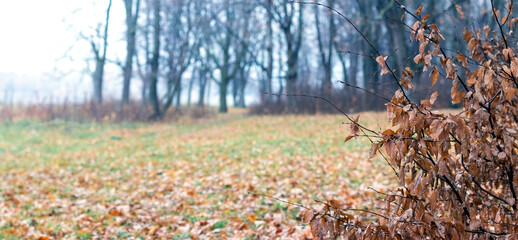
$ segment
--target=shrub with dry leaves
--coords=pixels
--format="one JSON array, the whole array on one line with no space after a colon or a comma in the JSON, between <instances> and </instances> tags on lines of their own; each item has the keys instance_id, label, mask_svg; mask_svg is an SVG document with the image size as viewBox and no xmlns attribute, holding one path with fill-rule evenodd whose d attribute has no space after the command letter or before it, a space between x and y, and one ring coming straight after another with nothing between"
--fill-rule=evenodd
<instances>
[{"instance_id":1,"label":"shrub with dry leaves","mask_svg":"<svg viewBox=\"0 0 518 240\"><path fill-rule=\"evenodd\" d=\"M303 215L305 222L309 223L316 239L335 238L340 235L354 239L507 239L518 239L517 195L518 187L518 60L516 44L511 44L512 31L518 20L512 17L513 6L510 2L505 10L492 9L497 29L484 28L473 31L465 30L464 37L468 47L467 53L458 53L454 56L448 56L440 46L444 38L436 25L427 22L429 15L421 13L422 6L416 11L411 11L399 4L402 10L416 19L411 29L411 39L419 42L419 53L413 60L428 72L433 86L441 76L453 82L450 94L453 104L462 104L462 110L456 114L442 114L432 109L439 93L435 92L427 99L415 103L407 96L414 74L410 68L406 68L398 78L382 56L376 59L383 70L381 74L392 74L400 87L387 105L387 115L392 124L391 129L375 132L359 124L357 119L352 119L351 134L346 141L359 136L376 134L378 141L372 141L371 156L381 154L393 168L399 180L399 188L383 193L384 205L374 212L367 211L370 219L351 215L351 209L343 209L340 202L333 200L326 203L323 211L307 210ZM462 9L457 6L457 11L462 15Z\"/></svg>"}]
</instances>

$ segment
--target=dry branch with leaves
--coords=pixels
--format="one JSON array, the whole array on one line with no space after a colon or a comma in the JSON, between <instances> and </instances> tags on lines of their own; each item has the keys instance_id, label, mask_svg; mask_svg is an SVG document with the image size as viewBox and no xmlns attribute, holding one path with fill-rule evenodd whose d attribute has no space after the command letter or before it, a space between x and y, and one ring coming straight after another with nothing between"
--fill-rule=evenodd
<instances>
[{"instance_id":1,"label":"dry branch with leaves","mask_svg":"<svg viewBox=\"0 0 518 240\"><path fill-rule=\"evenodd\" d=\"M462 110L456 114L441 114L434 110L434 103L440 93L435 92L427 99L417 102L410 100L406 92L413 88L412 81L414 74L410 68L404 68L400 79L395 75L383 56L377 56L376 60L382 68L381 74L391 73L401 88L395 92L390 102L386 104L388 117L393 127L376 133L378 141L372 141L371 157L379 152L386 158L388 164L392 166L399 180L399 187L388 192L379 194L384 196L384 206L380 206L380 210L371 213L375 221L352 215L335 200L325 202L323 211L308 210L302 214L304 221L310 225L316 239L335 238L341 235L354 239L475 239L518 238L517 198L518 170L517 166L518 154L518 58L515 54L517 48L511 44L512 32L518 18L513 18L513 6L510 2L505 10L492 9L497 29L486 27L472 31L465 30L464 37L468 47L467 53L458 53L454 56L448 56L440 45L444 38L436 25L427 21L429 14L423 14L423 5L415 11L411 11L396 1L400 8L415 19L409 38L419 43L419 52L414 58L415 64L422 64L425 71L431 69L429 76L433 86L441 76L452 81L451 96L452 104L462 104ZM365 134L366 129L355 118L351 125L351 132L346 141ZM464 14L461 7L457 6L457 11L462 18Z\"/></svg>"}]
</instances>

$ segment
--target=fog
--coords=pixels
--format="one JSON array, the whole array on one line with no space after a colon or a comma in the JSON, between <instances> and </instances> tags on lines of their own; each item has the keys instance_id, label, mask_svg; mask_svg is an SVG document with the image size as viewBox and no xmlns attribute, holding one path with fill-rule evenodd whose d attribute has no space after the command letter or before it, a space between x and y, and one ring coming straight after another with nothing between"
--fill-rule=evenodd
<instances>
[{"instance_id":1,"label":"fog","mask_svg":"<svg viewBox=\"0 0 518 240\"><path fill-rule=\"evenodd\" d=\"M340 103L341 107L352 110L383 108L383 102L364 95L366 92L347 88L341 82L387 96L397 88L397 83L387 76L380 76L380 67L375 60L378 54L388 57L397 75L406 65L416 71L415 92L409 95L418 99L434 91L425 79L429 73L422 71L422 64L410 61L418 51L418 45L410 40L410 27L417 20L406 14L392 1L323 1L324 6L273 0L242 1L238 0L187 1L179 0L141 0L137 9L137 1L129 1L137 20L133 28L126 21L128 12L124 1L19 0L3 2L0 11L0 29L4 36L0 41L0 102L9 103L87 102L93 100L101 105L103 99L127 101L149 99L156 109L167 111L170 105L178 107L186 102L219 105L224 113L227 105L243 107L253 104L271 104L297 112L304 104L293 98L278 97L271 94L310 94L323 96ZM443 45L453 51L466 49L466 44L461 41L463 28L493 24L487 1L469 1L458 4L446 1L410 1L401 1L414 12L424 2L423 14L430 14L428 21L436 23L447 40ZM131 47L134 53L129 54L129 39L127 29L135 29L135 45ZM447 88L449 83L442 78L436 88ZM123 86L128 86L129 92L124 100ZM448 107L448 100L440 98L438 102ZM105 59L103 55L104 36L107 42ZM103 34L108 23L108 35ZM497 7L504 8L503 3L497 3ZM128 63L127 55L134 55ZM97 89L94 82L102 84ZM342 13L348 20L336 13Z\"/></svg>"}]
</instances>

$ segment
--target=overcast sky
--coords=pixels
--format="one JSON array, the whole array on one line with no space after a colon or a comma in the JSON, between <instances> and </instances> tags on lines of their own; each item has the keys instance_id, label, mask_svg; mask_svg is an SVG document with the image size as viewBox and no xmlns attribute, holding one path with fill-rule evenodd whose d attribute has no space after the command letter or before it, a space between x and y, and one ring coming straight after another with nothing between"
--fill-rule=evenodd
<instances>
[{"instance_id":1,"label":"overcast sky","mask_svg":"<svg viewBox=\"0 0 518 240\"><path fill-rule=\"evenodd\" d=\"M108 0L46 0L4 0L0 5L0 30L2 34L0 41L0 101L5 101L5 91L14 91L15 102L21 100L26 101L37 96L41 99L50 96L66 95L70 98L75 96L82 98L90 92L91 81L86 70L86 60L90 55L90 49L86 42L78 39L79 32L90 34L91 30L104 16ZM123 47L124 15L124 8L121 0L113 0L112 13L110 25L110 47L108 57L112 59L124 57L116 54L118 48ZM117 73L115 66L111 66L112 76L108 73L106 77L107 84L118 84L109 79L117 79L113 75Z\"/></svg>"}]
</instances>

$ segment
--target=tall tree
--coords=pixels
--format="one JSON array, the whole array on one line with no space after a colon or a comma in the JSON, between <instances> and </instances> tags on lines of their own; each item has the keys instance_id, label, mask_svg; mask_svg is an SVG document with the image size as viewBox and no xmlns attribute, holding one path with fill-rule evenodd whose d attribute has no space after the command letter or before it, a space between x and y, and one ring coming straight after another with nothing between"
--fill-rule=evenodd
<instances>
[{"instance_id":1,"label":"tall tree","mask_svg":"<svg viewBox=\"0 0 518 240\"><path fill-rule=\"evenodd\" d=\"M132 0L124 0L125 9L126 15L126 58L125 63L123 69L123 85L121 106L127 105L129 103L130 95L130 90L131 80L133 72L133 59L136 52L136 40L137 22L139 14L140 4L140 0L136 0L136 3Z\"/></svg>"},{"instance_id":2,"label":"tall tree","mask_svg":"<svg viewBox=\"0 0 518 240\"><path fill-rule=\"evenodd\" d=\"M160 24L161 20L161 4L160 0L151 0L153 5L153 26L154 30L153 35L153 47L152 58L150 64L151 69L149 83L149 98L151 105L153 109L153 113L150 117L150 119L155 120L159 119L161 116L161 112L157 86L158 86L159 69L160 47L160 40L161 28Z\"/></svg>"},{"instance_id":3,"label":"tall tree","mask_svg":"<svg viewBox=\"0 0 518 240\"><path fill-rule=\"evenodd\" d=\"M245 100L246 96L247 93L245 92L247 84L248 84L248 79L250 75L251 67L253 62L250 59L250 57L248 57L243 61L241 61L241 65L239 68L238 72L234 78L233 81L233 94L234 106L240 108L245 108L246 106Z\"/></svg>"},{"instance_id":4,"label":"tall tree","mask_svg":"<svg viewBox=\"0 0 518 240\"><path fill-rule=\"evenodd\" d=\"M374 17L378 15L380 1L378 0L372 2L360 0L357 1L361 20L360 30L368 40L370 44L364 41L361 42L363 55L368 56L364 58L362 63L363 69L363 86L368 90L376 93L380 93L380 75L378 71L379 66L375 60L377 54L375 49L371 45L377 48L379 40L383 40L378 35L382 30L380 25L374 21ZM376 98L363 98L362 102L367 109L372 109L380 105ZM365 93L363 96L366 97Z\"/></svg>"},{"instance_id":5,"label":"tall tree","mask_svg":"<svg viewBox=\"0 0 518 240\"><path fill-rule=\"evenodd\" d=\"M282 0L280 3L271 8L271 9L284 37L286 50L287 62L286 87L286 93L289 95L298 93L297 92L298 64L300 48L301 48L303 27L303 5L298 3L293 3L287 0ZM288 97L287 111L298 112L297 98L293 97Z\"/></svg>"},{"instance_id":6,"label":"tall tree","mask_svg":"<svg viewBox=\"0 0 518 240\"><path fill-rule=\"evenodd\" d=\"M274 60L273 47L273 14L272 10L273 0L265 0L266 2L267 22L266 26L267 26L266 44L267 58L267 64L265 69L266 71L266 79L264 86L265 90L268 94L261 93L261 96L265 96L265 104L272 104L272 94L271 96L272 91L273 69Z\"/></svg>"},{"instance_id":7,"label":"tall tree","mask_svg":"<svg viewBox=\"0 0 518 240\"><path fill-rule=\"evenodd\" d=\"M331 79L332 77L332 69L333 65L332 61L334 48L334 43L336 35L336 31L334 21L334 14L330 9L326 9L327 20L324 25L321 21L320 13L321 7L316 5L315 8L315 18L316 22L315 25L317 33L317 39L320 58L320 63L323 68L323 75L321 89L322 94L326 95L331 93L332 87ZM328 0L327 6L334 10L334 0ZM327 23L327 27L326 32L322 29L325 25Z\"/></svg>"},{"instance_id":8,"label":"tall tree","mask_svg":"<svg viewBox=\"0 0 518 240\"><path fill-rule=\"evenodd\" d=\"M176 105L175 112L180 107L180 99L182 88L182 78L187 69L191 64L195 54L198 37L194 35L194 27L195 21L193 13L193 9L196 5L191 1L176 0L171 2L165 6L165 16L167 24L165 31L165 51L167 54L167 66L168 70L167 77L165 102L162 111L163 116L171 106L176 98Z\"/></svg>"},{"instance_id":9,"label":"tall tree","mask_svg":"<svg viewBox=\"0 0 518 240\"><path fill-rule=\"evenodd\" d=\"M228 112L227 99L228 86L230 82L236 75L243 60L246 53L246 46L239 40L239 36L236 32L240 29L244 29L237 16L237 11L243 9L231 6L229 0L224 0L222 8L220 13L214 13L214 20L217 20L218 29L213 29L210 33L213 38L213 42L216 52L210 47L204 49L216 67L219 73L219 77L217 78L213 77L219 88L219 112L224 113ZM222 21L218 21L218 15L225 20ZM242 17L247 18L244 15Z\"/></svg>"},{"instance_id":10,"label":"tall tree","mask_svg":"<svg viewBox=\"0 0 518 240\"><path fill-rule=\"evenodd\" d=\"M108 7L107 7L103 33L98 30L97 37L102 40L98 43L93 36L90 39L90 43L95 59L95 68L94 72L92 76L93 82L93 98L94 102L98 104L102 104L103 98L103 87L104 69L106 61L107 48L108 44L108 31L112 1L113 0L109 0Z\"/></svg>"}]
</instances>

